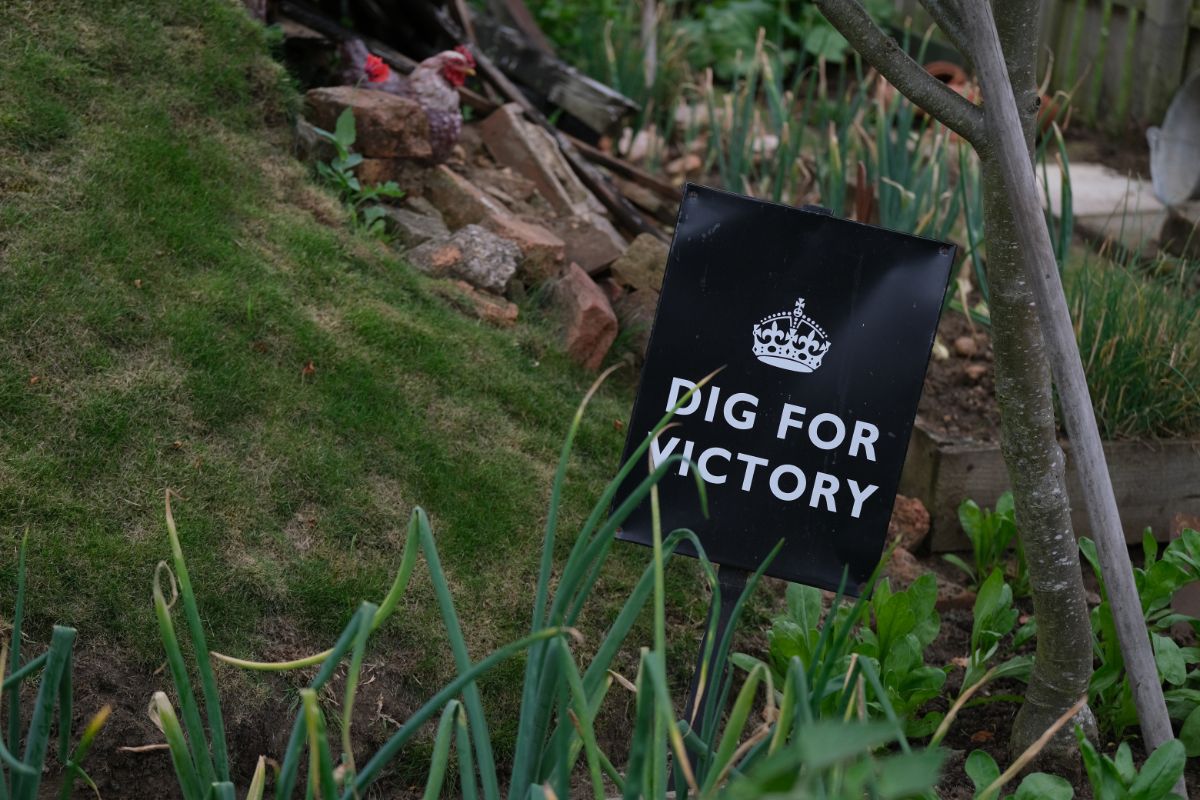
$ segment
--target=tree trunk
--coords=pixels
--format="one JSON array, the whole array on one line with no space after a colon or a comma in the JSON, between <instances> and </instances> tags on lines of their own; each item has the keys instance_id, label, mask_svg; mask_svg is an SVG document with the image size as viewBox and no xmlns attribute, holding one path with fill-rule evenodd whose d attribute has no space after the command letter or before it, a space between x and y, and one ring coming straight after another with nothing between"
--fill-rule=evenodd
<instances>
[{"instance_id":1,"label":"tree trunk","mask_svg":"<svg viewBox=\"0 0 1200 800\"><path fill-rule=\"evenodd\" d=\"M1038 628L1036 658L1025 698L1013 726L1009 747L1015 758L1086 691L1092 669L1091 634L1079 560L1066 491L1063 453L1057 441L1050 372L1035 308L1035 297L1028 281L1002 179L991 157L981 159L988 249L987 270L997 397L1001 415L1001 445L1013 490L1017 526L1026 555ZM1059 774L1078 772L1073 726L1064 727L1042 754ZM1086 707L1079 722L1094 732L1095 722Z\"/></svg>"},{"instance_id":2,"label":"tree trunk","mask_svg":"<svg viewBox=\"0 0 1200 800\"><path fill-rule=\"evenodd\" d=\"M1006 460L1012 477L1039 620L1038 661L1013 739L1032 735L1055 706L1064 712L1074 704L1067 698L1073 686L1086 685L1090 667L1081 655L1091 649L1066 643L1089 641L1078 558L1069 526L1069 501L1062 482L1062 455L1054 436L1052 399L1046 374L1049 361L1082 485L1082 498L1096 542L1117 632L1147 749L1152 751L1173 735L1144 620L1085 376L1039 197L1031 161L1032 129L1037 108L1034 75L1040 18L1037 0L920 0L955 46L974 63L984 98L982 109L947 90L876 26L858 0L814 0L824 15L879 72L912 101L976 147L984 167L985 209L993 300L993 334L997 341L997 379ZM1182 777L1174 792L1187 797Z\"/></svg>"},{"instance_id":3,"label":"tree trunk","mask_svg":"<svg viewBox=\"0 0 1200 800\"><path fill-rule=\"evenodd\" d=\"M1013 728L1009 748L1018 755L1086 692L1092 669L1091 635L1077 547L1072 529L1062 449L1058 443L1049 365L1042 335L1034 289L1027 276L1029 254L1024 251L999 141L1002 132L987 124L977 107L955 102L924 81L923 70L874 27L859 4L850 0L817 0L823 12L866 59L905 94L973 144L981 160L997 400L1001 414L1001 444L1013 489L1018 528L1027 558L1038 628L1036 657L1026 697ZM1039 18L1036 0L1007 0L997 4L996 32L1004 49L1005 62L1019 111L1019 124L1031 162L1038 101L1035 79ZM924 4L951 40L971 60L974 21L965 19L958 3L924 0ZM1041 755L1039 763L1061 774L1078 774L1079 763L1072 725L1063 728ZM1086 706L1075 721L1094 735L1096 721Z\"/></svg>"},{"instance_id":4,"label":"tree trunk","mask_svg":"<svg viewBox=\"0 0 1200 800\"><path fill-rule=\"evenodd\" d=\"M985 147L981 152L985 221L997 399L1001 413L1001 445L1013 489L1018 529L1026 555L1038 629L1036 658L1025 699L1013 724L1009 749L1015 758L1086 691L1092 670L1091 634L1077 546L1072 528L1063 454L1057 439L1050 371L1036 308L1036 299L1018 237L1012 206L995 154ZM1004 53L1031 162L1039 100L1035 76L1039 20L1036 0L1010 0L995 7L997 30ZM1057 772L1079 772L1073 725L1064 727L1039 757ZM1094 737L1096 720L1086 706L1076 721Z\"/></svg>"}]
</instances>

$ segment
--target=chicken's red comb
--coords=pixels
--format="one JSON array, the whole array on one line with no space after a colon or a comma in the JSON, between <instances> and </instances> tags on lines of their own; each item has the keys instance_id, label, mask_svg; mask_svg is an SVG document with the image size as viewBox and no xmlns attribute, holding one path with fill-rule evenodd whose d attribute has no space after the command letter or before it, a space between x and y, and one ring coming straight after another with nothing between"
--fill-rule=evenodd
<instances>
[{"instance_id":1,"label":"chicken's red comb","mask_svg":"<svg viewBox=\"0 0 1200 800\"><path fill-rule=\"evenodd\" d=\"M470 67L473 68L476 66L476 62L468 46L464 44L460 44L454 48L454 50L464 56L467 60Z\"/></svg>"}]
</instances>

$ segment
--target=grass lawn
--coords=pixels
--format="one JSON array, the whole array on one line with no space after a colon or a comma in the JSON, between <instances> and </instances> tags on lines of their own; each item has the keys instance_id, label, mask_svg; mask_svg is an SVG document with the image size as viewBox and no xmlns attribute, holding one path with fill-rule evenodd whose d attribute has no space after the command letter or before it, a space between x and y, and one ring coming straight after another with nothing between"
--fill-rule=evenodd
<instances>
[{"instance_id":1,"label":"grass lawn","mask_svg":"<svg viewBox=\"0 0 1200 800\"><path fill-rule=\"evenodd\" d=\"M161 504L165 487L182 495L174 508L214 650L256 656L279 640L303 650L326 646L362 599L380 600L391 579L408 515L416 503L429 510L476 658L526 630L551 474L571 413L593 377L567 363L535 309L512 331L495 330L460 315L384 244L350 233L344 210L287 154L297 94L270 55L267 35L226 0L150 0L135 3L14 0L0 9L0 313L0 620L11 616L17 542L26 528L30 538L27 633L40 643L55 620L79 627L82 648L103 648L120 661L152 668L162 662L149 599L154 564L168 555ZM565 510L568 533L617 466L635 375L628 369L594 399L572 466ZM410 664L411 692L428 697L453 671L426 580L418 580L400 612L376 640L377 656ZM599 631L647 560L648 550L618 545L588 624ZM512 715L519 663L491 677L489 696L501 732ZM679 598L695 585L691 566L675 566L672 592ZM689 668L695 641L684 635L675 662ZM681 610L698 627L704 606L694 599Z\"/></svg>"}]
</instances>

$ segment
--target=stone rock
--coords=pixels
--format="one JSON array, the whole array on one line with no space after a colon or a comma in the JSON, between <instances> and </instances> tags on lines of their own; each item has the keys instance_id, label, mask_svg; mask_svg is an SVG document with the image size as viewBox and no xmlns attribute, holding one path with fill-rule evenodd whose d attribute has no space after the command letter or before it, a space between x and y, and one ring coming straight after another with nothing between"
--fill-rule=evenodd
<instances>
[{"instance_id":1,"label":"stone rock","mask_svg":"<svg viewBox=\"0 0 1200 800\"><path fill-rule=\"evenodd\" d=\"M456 277L464 280L474 287L501 294L516 271L520 253L516 245L477 225L467 225L448 238L427 242L408 252L407 257L414 267L427 274L437 277Z\"/></svg>"},{"instance_id":2,"label":"stone rock","mask_svg":"<svg viewBox=\"0 0 1200 800\"><path fill-rule=\"evenodd\" d=\"M902 547L897 547L893 552L891 558L886 566L885 575L889 578L894 591L905 589L923 575L927 570L911 552Z\"/></svg>"},{"instance_id":3,"label":"stone rock","mask_svg":"<svg viewBox=\"0 0 1200 800\"><path fill-rule=\"evenodd\" d=\"M517 203L527 203L535 197L542 199L534 182L516 172L510 167L505 166L500 168L493 167L472 169L468 173L473 183L487 191L491 192L498 196L502 194Z\"/></svg>"},{"instance_id":4,"label":"stone rock","mask_svg":"<svg viewBox=\"0 0 1200 800\"><path fill-rule=\"evenodd\" d=\"M338 116L347 108L351 108L356 122L356 140L352 148L366 158L404 158L424 160L432 158L433 153L428 122L425 112L415 100L381 91L345 86L315 88L307 92L306 97L309 119L315 126L330 131L334 130Z\"/></svg>"},{"instance_id":5,"label":"stone rock","mask_svg":"<svg viewBox=\"0 0 1200 800\"><path fill-rule=\"evenodd\" d=\"M404 199L406 207L412 211L422 215L433 217L444 224L444 220L440 211L421 195L407 195Z\"/></svg>"},{"instance_id":6,"label":"stone rock","mask_svg":"<svg viewBox=\"0 0 1200 800\"><path fill-rule=\"evenodd\" d=\"M400 208L392 206L383 206L385 215L385 223L389 232L395 237L403 248L414 248L429 241L442 239L449 236L449 231L439 217L425 215L406 208Z\"/></svg>"},{"instance_id":7,"label":"stone rock","mask_svg":"<svg viewBox=\"0 0 1200 800\"><path fill-rule=\"evenodd\" d=\"M906 589L919 578L928 571L912 553L901 546L894 550L884 573L889 579L893 592ZM971 608L975 599L976 593L935 573L938 592L935 608L940 611L955 608Z\"/></svg>"},{"instance_id":8,"label":"stone rock","mask_svg":"<svg viewBox=\"0 0 1200 800\"><path fill-rule=\"evenodd\" d=\"M971 609L974 605L977 598L976 592L951 581L938 576L938 596L935 602L935 610L943 612L950 609Z\"/></svg>"},{"instance_id":9,"label":"stone rock","mask_svg":"<svg viewBox=\"0 0 1200 800\"><path fill-rule=\"evenodd\" d=\"M548 133L537 126L524 120L520 107L513 102L498 109L484 119L479 128L485 146L495 160L531 181L556 213L563 215L575 214L584 206L601 212L599 202L579 181Z\"/></svg>"},{"instance_id":10,"label":"stone rock","mask_svg":"<svg viewBox=\"0 0 1200 800\"><path fill-rule=\"evenodd\" d=\"M971 363L964 366L964 371L968 379L972 381L978 382L985 376L988 371L987 365L979 363Z\"/></svg>"},{"instance_id":11,"label":"stone rock","mask_svg":"<svg viewBox=\"0 0 1200 800\"><path fill-rule=\"evenodd\" d=\"M594 370L599 367L617 335L618 325L616 317L604 293L578 264L572 263L561 278L554 285L552 295L563 325L566 353L575 361L587 369Z\"/></svg>"},{"instance_id":12,"label":"stone rock","mask_svg":"<svg viewBox=\"0 0 1200 800\"><path fill-rule=\"evenodd\" d=\"M452 283L450 291L444 293L460 310L486 322L501 327L512 327L518 319L518 307L504 298L487 292L479 291L465 281L457 280Z\"/></svg>"},{"instance_id":13,"label":"stone rock","mask_svg":"<svg viewBox=\"0 0 1200 800\"><path fill-rule=\"evenodd\" d=\"M652 289L642 289L625 293L616 299L613 306L622 331L628 335L631 344L639 356L644 358L649 342L651 330L659 299L659 291Z\"/></svg>"},{"instance_id":14,"label":"stone rock","mask_svg":"<svg viewBox=\"0 0 1200 800\"><path fill-rule=\"evenodd\" d=\"M653 191L635 182L615 177L615 182L622 195L623 195L634 204L654 216L665 213L670 213L661 197Z\"/></svg>"},{"instance_id":15,"label":"stone rock","mask_svg":"<svg viewBox=\"0 0 1200 800\"><path fill-rule=\"evenodd\" d=\"M401 159L365 158L353 171L363 186L371 186L393 181L409 196L418 196L423 193L430 170L411 161Z\"/></svg>"},{"instance_id":16,"label":"stone rock","mask_svg":"<svg viewBox=\"0 0 1200 800\"><path fill-rule=\"evenodd\" d=\"M564 241L566 259L577 264L590 275L594 274L608 266L623 254L624 248L614 241L611 235L596 225L593 220L577 215L552 220L547 223L547 227Z\"/></svg>"},{"instance_id":17,"label":"stone rock","mask_svg":"<svg viewBox=\"0 0 1200 800\"><path fill-rule=\"evenodd\" d=\"M598 281L598 284L608 298L610 303L615 304L617 300L627 293L625 288L618 283L611 277L606 277ZM617 318L620 320L619 313ZM614 305L614 311L616 310Z\"/></svg>"},{"instance_id":18,"label":"stone rock","mask_svg":"<svg viewBox=\"0 0 1200 800\"><path fill-rule=\"evenodd\" d=\"M897 495L888 527L888 541L899 540L899 546L911 552L917 550L926 538L930 530L931 518L927 509L919 499Z\"/></svg>"},{"instance_id":19,"label":"stone rock","mask_svg":"<svg viewBox=\"0 0 1200 800\"><path fill-rule=\"evenodd\" d=\"M565 260L565 246L564 241L542 226L521 220L508 214L490 214L483 224L486 228L517 245L522 253L518 274L527 285L535 285L557 277L561 273Z\"/></svg>"},{"instance_id":20,"label":"stone rock","mask_svg":"<svg viewBox=\"0 0 1200 800\"><path fill-rule=\"evenodd\" d=\"M621 284L637 290L649 290L657 292L661 288L669 249L667 244L649 234L638 234L627 251L611 265L612 276Z\"/></svg>"},{"instance_id":21,"label":"stone rock","mask_svg":"<svg viewBox=\"0 0 1200 800\"><path fill-rule=\"evenodd\" d=\"M958 355L965 358L969 358L975 356L978 351L978 345L974 338L970 336L965 335L957 337L954 341L954 348Z\"/></svg>"},{"instance_id":22,"label":"stone rock","mask_svg":"<svg viewBox=\"0 0 1200 800\"><path fill-rule=\"evenodd\" d=\"M490 215L504 215L508 212L499 202L488 195L465 178L443 165L439 165L436 169L432 170L426 183L426 195L430 201L441 213L446 223L453 231L466 225L483 223Z\"/></svg>"}]
</instances>

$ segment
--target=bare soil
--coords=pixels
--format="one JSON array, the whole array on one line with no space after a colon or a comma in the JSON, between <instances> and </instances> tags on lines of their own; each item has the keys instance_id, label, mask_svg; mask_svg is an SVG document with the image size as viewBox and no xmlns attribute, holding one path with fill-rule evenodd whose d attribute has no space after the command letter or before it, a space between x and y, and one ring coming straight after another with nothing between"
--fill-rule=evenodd
<instances>
[{"instance_id":1,"label":"bare soil","mask_svg":"<svg viewBox=\"0 0 1200 800\"><path fill-rule=\"evenodd\" d=\"M936 355L930 360L918 409L918 419L935 433L954 438L968 438L984 442L998 441L1000 417L995 398L993 355L988 330L983 326L971 323L960 313L948 310L943 313L938 330L938 340L948 348L949 356L941 360ZM976 352L965 356L955 347L959 339L970 339Z\"/></svg>"}]
</instances>

